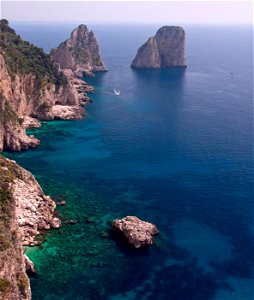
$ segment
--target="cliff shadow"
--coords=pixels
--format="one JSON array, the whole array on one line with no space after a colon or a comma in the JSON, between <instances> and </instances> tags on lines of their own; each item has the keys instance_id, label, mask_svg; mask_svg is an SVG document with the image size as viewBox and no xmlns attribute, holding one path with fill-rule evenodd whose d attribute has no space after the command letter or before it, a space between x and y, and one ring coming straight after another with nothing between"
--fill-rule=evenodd
<instances>
[{"instance_id":1,"label":"cliff shadow","mask_svg":"<svg viewBox=\"0 0 254 300\"><path fill-rule=\"evenodd\" d=\"M173 85L181 87L184 81L186 72L186 67L175 67L173 68L149 69L132 69L132 72L135 77L140 80L145 81L149 81L151 85L152 84L158 85L163 88L168 88Z\"/></svg>"}]
</instances>

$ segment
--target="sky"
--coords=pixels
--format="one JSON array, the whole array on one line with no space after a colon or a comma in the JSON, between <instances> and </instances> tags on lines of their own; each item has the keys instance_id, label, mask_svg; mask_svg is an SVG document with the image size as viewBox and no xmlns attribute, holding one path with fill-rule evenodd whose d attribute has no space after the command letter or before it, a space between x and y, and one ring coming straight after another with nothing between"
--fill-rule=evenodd
<instances>
[{"instance_id":1,"label":"sky","mask_svg":"<svg viewBox=\"0 0 254 300\"><path fill-rule=\"evenodd\" d=\"M45 1L0 0L1 4L1 8L0 12L1 18L7 19L11 22L19 21L58 22L74 23L78 21L90 23L131 23L135 24L140 23L164 23L169 25L173 24L177 25L186 24L252 24L253 16L253 12L252 1L156 1Z\"/></svg>"}]
</instances>

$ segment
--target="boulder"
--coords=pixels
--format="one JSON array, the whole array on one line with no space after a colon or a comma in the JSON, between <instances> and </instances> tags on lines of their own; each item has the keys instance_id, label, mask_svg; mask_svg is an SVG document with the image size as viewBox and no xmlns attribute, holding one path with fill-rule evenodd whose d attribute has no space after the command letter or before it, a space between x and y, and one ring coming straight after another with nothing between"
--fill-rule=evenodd
<instances>
[{"instance_id":1,"label":"boulder","mask_svg":"<svg viewBox=\"0 0 254 300\"><path fill-rule=\"evenodd\" d=\"M141 220L135 216L128 216L119 220L119 219L114 220L112 226L113 230L117 230L123 233L129 244L133 245L136 248L140 248L140 247L152 245L154 241L154 235L155 235L159 232L157 228L154 224L144 221Z\"/></svg>"}]
</instances>

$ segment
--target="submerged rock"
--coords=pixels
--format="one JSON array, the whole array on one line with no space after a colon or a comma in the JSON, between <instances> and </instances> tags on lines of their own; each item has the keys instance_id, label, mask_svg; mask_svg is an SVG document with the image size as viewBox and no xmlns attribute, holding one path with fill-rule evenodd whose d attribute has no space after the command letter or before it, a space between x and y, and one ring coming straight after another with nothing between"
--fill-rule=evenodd
<instances>
[{"instance_id":1,"label":"submerged rock","mask_svg":"<svg viewBox=\"0 0 254 300\"><path fill-rule=\"evenodd\" d=\"M119 220L119 219L114 220L112 226L114 230L117 230L123 233L129 244L133 245L135 248L139 248L143 246L150 245L152 245L154 241L154 235L155 235L159 232L157 228L154 224L147 222L141 220L135 216L128 216L124 218L123 218Z\"/></svg>"},{"instance_id":2,"label":"submerged rock","mask_svg":"<svg viewBox=\"0 0 254 300\"><path fill-rule=\"evenodd\" d=\"M162 67L186 67L185 42L185 32L182 27L176 26L164 26L159 29L154 37L150 37L147 42L140 47L137 52L136 56L131 65L131 67L136 68L153 68L158 69Z\"/></svg>"}]
</instances>

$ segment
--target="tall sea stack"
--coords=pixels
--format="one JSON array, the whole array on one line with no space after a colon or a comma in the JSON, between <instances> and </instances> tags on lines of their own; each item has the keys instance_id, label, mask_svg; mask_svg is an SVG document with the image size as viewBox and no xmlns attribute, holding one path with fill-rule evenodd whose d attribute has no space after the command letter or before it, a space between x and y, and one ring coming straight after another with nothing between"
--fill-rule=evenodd
<instances>
[{"instance_id":1,"label":"tall sea stack","mask_svg":"<svg viewBox=\"0 0 254 300\"><path fill-rule=\"evenodd\" d=\"M137 52L136 56L131 65L131 67L138 69L143 69L150 68L157 69L165 67L186 67L185 42L185 33L184 29L178 26L164 26L159 29L154 37L150 37L147 42L140 47Z\"/></svg>"},{"instance_id":2,"label":"tall sea stack","mask_svg":"<svg viewBox=\"0 0 254 300\"><path fill-rule=\"evenodd\" d=\"M51 51L51 56L54 61L60 64L61 69L71 69L75 75L81 77L85 74L86 75L90 75L94 72L107 71L106 67L104 63L101 58L99 51L99 46L93 32L88 30L87 26L80 24L77 28L73 30L69 39L60 44L57 48Z\"/></svg>"}]
</instances>

